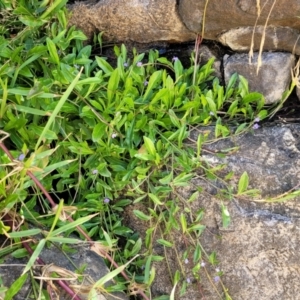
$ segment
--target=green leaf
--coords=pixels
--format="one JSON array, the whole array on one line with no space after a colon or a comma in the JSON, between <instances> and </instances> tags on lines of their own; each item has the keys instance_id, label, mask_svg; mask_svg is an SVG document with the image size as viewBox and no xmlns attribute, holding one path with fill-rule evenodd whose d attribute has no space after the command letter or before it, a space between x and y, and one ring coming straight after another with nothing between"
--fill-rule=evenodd
<instances>
[{"instance_id":1,"label":"green leaf","mask_svg":"<svg viewBox=\"0 0 300 300\"><path fill-rule=\"evenodd\" d=\"M109 102L111 102L113 99L116 93L119 83L120 77L119 70L117 69L115 69L112 73L108 82L107 93L107 97Z\"/></svg>"},{"instance_id":2,"label":"green leaf","mask_svg":"<svg viewBox=\"0 0 300 300\"><path fill-rule=\"evenodd\" d=\"M51 113L47 111L44 111L30 107L18 105L14 105L14 108L19 111L22 112L34 115L44 116L48 116L52 114Z\"/></svg>"},{"instance_id":3,"label":"green leaf","mask_svg":"<svg viewBox=\"0 0 300 300\"><path fill-rule=\"evenodd\" d=\"M147 88L143 97L144 102L145 101L147 100L149 96L152 91L161 80L162 75L162 71L160 69L159 71L155 71L151 76L148 83Z\"/></svg>"},{"instance_id":4,"label":"green leaf","mask_svg":"<svg viewBox=\"0 0 300 300\"><path fill-rule=\"evenodd\" d=\"M141 211L137 210L133 210L134 215L140 219L145 221L149 221L151 218L151 216L148 216Z\"/></svg>"},{"instance_id":5,"label":"green leaf","mask_svg":"<svg viewBox=\"0 0 300 300\"><path fill-rule=\"evenodd\" d=\"M187 229L187 222L184 214L182 212L180 215L180 220L182 228L182 232L185 233Z\"/></svg>"},{"instance_id":6,"label":"green leaf","mask_svg":"<svg viewBox=\"0 0 300 300\"><path fill-rule=\"evenodd\" d=\"M56 0L50 5L48 5L48 9L39 17L41 20L44 19L50 15L52 15L56 13L58 13L61 8L65 7L66 4L68 0Z\"/></svg>"},{"instance_id":7,"label":"green leaf","mask_svg":"<svg viewBox=\"0 0 300 300\"><path fill-rule=\"evenodd\" d=\"M14 282L5 293L5 297L4 300L9 300L13 299L15 295L19 292L26 281L28 276L28 274L24 274L21 276L15 281Z\"/></svg>"},{"instance_id":8,"label":"green leaf","mask_svg":"<svg viewBox=\"0 0 300 300\"><path fill-rule=\"evenodd\" d=\"M82 242L81 240L73 238L56 237L51 237L46 239L49 241L58 243L69 244L78 244Z\"/></svg>"},{"instance_id":9,"label":"green leaf","mask_svg":"<svg viewBox=\"0 0 300 300\"><path fill-rule=\"evenodd\" d=\"M55 230L50 234L46 237L48 238L53 237L60 234L72 229L74 229L78 226L88 221L97 215L98 214L94 214L84 217L82 217L76 220L71 223L69 223Z\"/></svg>"},{"instance_id":10,"label":"green leaf","mask_svg":"<svg viewBox=\"0 0 300 300\"><path fill-rule=\"evenodd\" d=\"M151 139L145 136L143 137L145 145L145 146L147 150L148 153L154 157L156 156L156 150L154 144Z\"/></svg>"},{"instance_id":11,"label":"green leaf","mask_svg":"<svg viewBox=\"0 0 300 300\"><path fill-rule=\"evenodd\" d=\"M150 255L150 257L149 255L145 264L144 276L144 280L143 280L145 284L148 284L149 283L150 273L151 263L152 259L152 255Z\"/></svg>"},{"instance_id":12,"label":"green leaf","mask_svg":"<svg viewBox=\"0 0 300 300\"><path fill-rule=\"evenodd\" d=\"M197 245L195 248L193 258L193 262L195 263L199 262L200 258L201 260L201 254L202 256L201 252L201 248L198 242Z\"/></svg>"},{"instance_id":13,"label":"green leaf","mask_svg":"<svg viewBox=\"0 0 300 300\"><path fill-rule=\"evenodd\" d=\"M23 271L22 275L28 272L34 264L38 258L45 245L46 241L46 239L41 239L43 240L40 240L36 248L30 258L26 266Z\"/></svg>"},{"instance_id":14,"label":"green leaf","mask_svg":"<svg viewBox=\"0 0 300 300\"><path fill-rule=\"evenodd\" d=\"M226 206L222 203L221 202L222 218L223 227L226 228L229 226L231 220L230 215Z\"/></svg>"},{"instance_id":15,"label":"green leaf","mask_svg":"<svg viewBox=\"0 0 300 300\"><path fill-rule=\"evenodd\" d=\"M164 177L160 179L159 180L160 183L164 185L169 184L173 178L173 174L171 171L169 174Z\"/></svg>"},{"instance_id":16,"label":"green leaf","mask_svg":"<svg viewBox=\"0 0 300 300\"><path fill-rule=\"evenodd\" d=\"M43 131L38 140L36 144L35 149L36 150L38 149L41 142L44 138L46 133L47 132L54 121L61 108L65 102L68 98L72 91L75 87L81 75L82 70L80 70L76 77L69 86L68 88L59 101L57 105L51 115L48 121L45 126Z\"/></svg>"},{"instance_id":17,"label":"green leaf","mask_svg":"<svg viewBox=\"0 0 300 300\"><path fill-rule=\"evenodd\" d=\"M59 62L59 58L55 44L52 40L47 37L46 40L47 46L50 56L54 63L56 63L58 65L60 61Z\"/></svg>"},{"instance_id":18,"label":"green leaf","mask_svg":"<svg viewBox=\"0 0 300 300\"><path fill-rule=\"evenodd\" d=\"M163 205L163 204L156 195L152 194L153 193L148 193L148 195L153 202L158 205Z\"/></svg>"},{"instance_id":19,"label":"green leaf","mask_svg":"<svg viewBox=\"0 0 300 300\"><path fill-rule=\"evenodd\" d=\"M96 56L96 61L98 65L105 73L105 74L110 75L111 75L111 74L114 70L110 64L104 59L100 57Z\"/></svg>"},{"instance_id":20,"label":"green leaf","mask_svg":"<svg viewBox=\"0 0 300 300\"><path fill-rule=\"evenodd\" d=\"M125 269L137 256L136 256L133 258L125 264L110 272L97 281L93 286L90 292L89 293L88 299L93 299L92 296L93 290L101 288L102 289L105 283L112 280L115 277ZM98 297L97 298L98 300Z\"/></svg>"},{"instance_id":21,"label":"green leaf","mask_svg":"<svg viewBox=\"0 0 300 300\"><path fill-rule=\"evenodd\" d=\"M105 127L106 129L107 125L101 122L99 123L95 126L93 130L92 137L93 142L97 142L101 140L103 136L106 132L105 131Z\"/></svg>"},{"instance_id":22,"label":"green leaf","mask_svg":"<svg viewBox=\"0 0 300 300\"><path fill-rule=\"evenodd\" d=\"M164 246L169 247L173 247L173 244L170 242L163 239L158 239L157 242L158 243Z\"/></svg>"},{"instance_id":23,"label":"green leaf","mask_svg":"<svg viewBox=\"0 0 300 300\"><path fill-rule=\"evenodd\" d=\"M180 77L181 78L183 74L183 67L179 59L177 59L177 61L176 59L174 63L175 77L176 81L179 81Z\"/></svg>"},{"instance_id":24,"label":"green leaf","mask_svg":"<svg viewBox=\"0 0 300 300\"><path fill-rule=\"evenodd\" d=\"M245 171L240 178L238 185L238 195L241 194L247 190L249 182L249 178L247 172Z\"/></svg>"},{"instance_id":25,"label":"green leaf","mask_svg":"<svg viewBox=\"0 0 300 300\"><path fill-rule=\"evenodd\" d=\"M26 230L14 232L9 233L9 236L12 238L16 238L27 237L39 234L40 232L41 234L41 230L39 229L29 229L31 230Z\"/></svg>"}]
</instances>

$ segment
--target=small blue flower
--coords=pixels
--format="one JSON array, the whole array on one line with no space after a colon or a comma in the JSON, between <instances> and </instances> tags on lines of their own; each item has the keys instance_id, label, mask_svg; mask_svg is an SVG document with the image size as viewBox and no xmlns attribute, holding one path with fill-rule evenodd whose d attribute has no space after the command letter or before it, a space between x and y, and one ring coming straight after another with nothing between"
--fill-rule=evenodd
<instances>
[{"instance_id":1,"label":"small blue flower","mask_svg":"<svg viewBox=\"0 0 300 300\"><path fill-rule=\"evenodd\" d=\"M144 82L144 86L147 86L148 85L148 81L146 79Z\"/></svg>"},{"instance_id":2,"label":"small blue flower","mask_svg":"<svg viewBox=\"0 0 300 300\"><path fill-rule=\"evenodd\" d=\"M204 268L206 264L203 260L201 263L202 268L203 266Z\"/></svg>"},{"instance_id":3,"label":"small blue flower","mask_svg":"<svg viewBox=\"0 0 300 300\"><path fill-rule=\"evenodd\" d=\"M95 170L92 170L92 174L94 175L98 174L98 170L97 169L93 169Z\"/></svg>"},{"instance_id":4,"label":"small blue flower","mask_svg":"<svg viewBox=\"0 0 300 300\"><path fill-rule=\"evenodd\" d=\"M191 279L188 277L186 280L186 281L189 285L191 283Z\"/></svg>"},{"instance_id":5,"label":"small blue flower","mask_svg":"<svg viewBox=\"0 0 300 300\"><path fill-rule=\"evenodd\" d=\"M185 264L188 264L189 262L189 260L187 258L184 260Z\"/></svg>"},{"instance_id":6,"label":"small blue flower","mask_svg":"<svg viewBox=\"0 0 300 300\"><path fill-rule=\"evenodd\" d=\"M255 130L259 128L260 127L259 124L255 123L252 128Z\"/></svg>"},{"instance_id":7,"label":"small blue flower","mask_svg":"<svg viewBox=\"0 0 300 300\"><path fill-rule=\"evenodd\" d=\"M220 268L217 267L215 270L217 273L220 272Z\"/></svg>"},{"instance_id":8,"label":"small blue flower","mask_svg":"<svg viewBox=\"0 0 300 300\"><path fill-rule=\"evenodd\" d=\"M19 161L23 161L25 158L25 153L24 155L23 153L19 155L18 158Z\"/></svg>"},{"instance_id":9,"label":"small blue flower","mask_svg":"<svg viewBox=\"0 0 300 300\"><path fill-rule=\"evenodd\" d=\"M117 137L117 133L112 133L111 137L113 138L113 139Z\"/></svg>"},{"instance_id":10,"label":"small blue flower","mask_svg":"<svg viewBox=\"0 0 300 300\"><path fill-rule=\"evenodd\" d=\"M126 62L124 62L123 66L126 67L128 67L128 63Z\"/></svg>"},{"instance_id":11,"label":"small blue flower","mask_svg":"<svg viewBox=\"0 0 300 300\"><path fill-rule=\"evenodd\" d=\"M79 69L79 65L75 64L74 63L74 67L77 69Z\"/></svg>"},{"instance_id":12,"label":"small blue flower","mask_svg":"<svg viewBox=\"0 0 300 300\"><path fill-rule=\"evenodd\" d=\"M216 276L215 275L214 280L216 283L220 281L220 276Z\"/></svg>"},{"instance_id":13,"label":"small blue flower","mask_svg":"<svg viewBox=\"0 0 300 300\"><path fill-rule=\"evenodd\" d=\"M210 116L214 116L215 115L214 112L210 111L209 115L210 113Z\"/></svg>"},{"instance_id":14,"label":"small blue flower","mask_svg":"<svg viewBox=\"0 0 300 300\"><path fill-rule=\"evenodd\" d=\"M143 63L141 62L139 62L135 65L137 65L137 67L142 67Z\"/></svg>"},{"instance_id":15,"label":"small blue flower","mask_svg":"<svg viewBox=\"0 0 300 300\"><path fill-rule=\"evenodd\" d=\"M174 56L172 59L172 62L174 62L178 60L178 57Z\"/></svg>"},{"instance_id":16,"label":"small blue flower","mask_svg":"<svg viewBox=\"0 0 300 300\"><path fill-rule=\"evenodd\" d=\"M260 122L260 118L258 117L257 116L254 120L254 122L258 122L256 123Z\"/></svg>"},{"instance_id":17,"label":"small blue flower","mask_svg":"<svg viewBox=\"0 0 300 300\"><path fill-rule=\"evenodd\" d=\"M107 204L111 201L110 200L109 198L105 198L103 202L106 204Z\"/></svg>"}]
</instances>

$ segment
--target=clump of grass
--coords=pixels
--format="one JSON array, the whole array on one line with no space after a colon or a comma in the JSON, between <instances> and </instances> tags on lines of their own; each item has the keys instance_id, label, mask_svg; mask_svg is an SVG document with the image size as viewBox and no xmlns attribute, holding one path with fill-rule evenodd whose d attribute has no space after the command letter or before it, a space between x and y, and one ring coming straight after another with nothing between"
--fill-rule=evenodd
<instances>
[{"instance_id":1,"label":"clump of grass","mask_svg":"<svg viewBox=\"0 0 300 300\"><path fill-rule=\"evenodd\" d=\"M197 126L215 125L215 138L225 138L233 134L238 134L250 128L256 119L263 120L268 114L263 108L264 100L262 94L249 92L246 80L235 73L226 88L220 85L219 80L211 76L213 60L201 67L195 66L195 58L191 56L191 66L185 69L177 57L171 61L159 56L158 51L151 50L148 56L134 52L132 60L128 58L126 46L114 47L117 68L112 67L104 57L92 57L92 46L83 44L85 35L74 28L67 28L67 15L64 8L66 1L55 0L51 3L34 1L3 2L4 9L8 12L5 25L6 30L0 37L0 134L0 162L0 232L8 237L13 245L22 245L32 254L22 276L22 282L47 242L71 243L75 241L67 237L76 228L81 236L89 241L101 241L101 245L93 249L108 260L116 269L95 283L91 289L90 296L112 278L117 279L117 285L106 290L129 290L148 300L150 287L155 277L154 262L164 260L163 256L153 255L152 246L155 241L165 247L174 247L170 232L175 230L187 238L191 246L178 260L182 262L192 255L193 259L193 275L200 284L201 276L211 276L204 267L205 262L217 266L216 253L206 254L198 239L205 227L201 222L203 212L193 212L189 210L189 202L195 201L198 191L188 200L183 202L178 198L169 201L178 188L187 186L194 175L202 169L211 176L217 176L216 168L211 167L201 160L202 145L208 140L208 135L200 135L193 146L185 144L191 129ZM133 211L136 217L148 223L149 228L144 241L122 223L122 213L127 204L146 203L148 208L147 213L137 209ZM30 223L44 225L50 230L33 251L25 241L19 244L20 238L34 236L42 231L38 228L30 231L25 223L18 223L19 232L12 233L12 219L16 216ZM184 293L189 286L183 267L174 274L170 274L174 283L171 299ZM245 194L247 189L247 174L243 174L236 194ZM224 226L228 225L230 218L227 208L223 204L222 211ZM120 237L128 240L123 249L114 252L113 259L110 253L117 249ZM74 296L74 292L61 280L61 287ZM16 292L23 286L19 281L10 288ZM215 281L221 281L221 271L215 274ZM58 204L53 199L54 194L63 199ZM34 210L38 204L43 212L52 211L42 214ZM161 235L156 239L156 231L160 227ZM66 237L58 237L64 231ZM1 255L8 253L6 247ZM225 296L230 299L225 287Z\"/></svg>"}]
</instances>

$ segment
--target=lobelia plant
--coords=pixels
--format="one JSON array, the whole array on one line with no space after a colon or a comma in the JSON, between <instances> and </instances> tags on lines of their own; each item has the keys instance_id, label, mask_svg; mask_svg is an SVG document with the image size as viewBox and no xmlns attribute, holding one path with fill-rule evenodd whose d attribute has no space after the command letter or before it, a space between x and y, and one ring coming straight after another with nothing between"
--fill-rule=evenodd
<instances>
[{"instance_id":1,"label":"lobelia plant","mask_svg":"<svg viewBox=\"0 0 300 300\"><path fill-rule=\"evenodd\" d=\"M106 278L96 282L90 292L91 296L111 278L115 278L117 284L105 288L107 292L127 289L130 293L139 295L144 299L149 299L151 285L155 279L155 269L153 263L165 260L164 256L153 253L153 244L158 243L165 249L174 248L173 231L186 239L188 246L182 257L177 254L179 269L175 274L170 273L174 286L171 296L182 295L191 283L182 263L191 264L192 273L199 285L201 276L214 277L214 281L220 283L222 272L211 275L206 268L207 264L217 267L216 253L207 254L198 239L205 227L201 222L203 211L192 212L190 205L201 191L197 191L188 199L181 199L176 190L187 185L200 169L209 178L218 178L219 168L210 165L201 158L202 147L210 136L203 134L192 144L185 143L193 127L215 125L214 139L223 138L249 129L267 116L267 111L263 109L264 99L261 94L249 92L246 80L242 76L234 75L225 89L217 78L213 78L212 59L200 68L192 55L190 67L185 68L176 56L170 61L152 49L147 56L134 51L130 59L124 44L120 47L115 46L116 66L112 66L105 57L92 55L93 46L82 44L86 39L83 33L72 27L67 29L66 1L55 0L51 5L46 1L40 2L36 1L2 2L5 18L0 37L0 149L0 228L0 233L9 237L15 256L20 238L36 235L41 229L29 230L27 222L38 223L51 229L33 251L25 242L24 246L32 255L21 279L5 292L13 294L21 288L27 273L34 264L40 252L48 242L65 244L74 242L68 235L80 225L79 233L81 237L91 241L101 241L103 248L96 250L116 268ZM133 209L134 215L149 225L144 240L122 223L122 214L126 205L142 203L149 208L145 211ZM12 233L12 220L16 216L26 221L18 233ZM247 174L242 175L236 194L247 194ZM223 225L227 227L231 219L224 202L222 208ZM126 239L125 247L114 252L113 258L108 254L118 247L118 240ZM34 209L38 204L46 213L42 215ZM65 282L61 281L61 286L75 296ZM63 199L57 205L53 199L54 194ZM10 251L7 246L0 251L2 256ZM102 45L101 34L95 38ZM57 237L62 232L66 232L66 237ZM224 286L225 297L231 298ZM231 195L233 189L228 189L227 194Z\"/></svg>"}]
</instances>

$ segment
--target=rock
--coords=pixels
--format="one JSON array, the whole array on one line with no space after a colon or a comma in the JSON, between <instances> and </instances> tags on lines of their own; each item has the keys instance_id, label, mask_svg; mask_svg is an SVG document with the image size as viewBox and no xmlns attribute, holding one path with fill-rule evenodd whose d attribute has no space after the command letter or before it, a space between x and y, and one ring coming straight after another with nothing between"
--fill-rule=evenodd
<instances>
[{"instance_id":1,"label":"rock","mask_svg":"<svg viewBox=\"0 0 300 300\"><path fill-rule=\"evenodd\" d=\"M234 146L238 146L240 150L226 157L227 170L233 170L238 177L246 170L249 175L250 188L259 188L262 192L262 198L257 198L258 202L251 201L251 199L233 197L232 201L225 202L233 220L227 229L222 228L220 200L214 198L205 200L202 196L195 205L205 207L206 212L205 219L214 236L204 235L202 243L216 250L221 263L220 267L224 273L223 281L233 299L258 299L262 300L277 299L295 299L300 291L300 285L297 279L300 274L298 263L300 254L294 250L300 246L299 238L300 210L299 198L284 202L279 197L292 189L298 189L300 176L299 168L300 148L300 126L296 124L265 127L244 135L221 141L207 146L211 150L220 150ZM213 189L196 179L193 184L202 186L211 193ZM225 162L213 155L205 155L206 159L218 162ZM274 197L274 202L270 203L259 202L268 197ZM194 132L192 136L196 139L198 133Z\"/></svg>"},{"instance_id":2,"label":"rock","mask_svg":"<svg viewBox=\"0 0 300 300\"><path fill-rule=\"evenodd\" d=\"M163 294L170 294L172 287L169 273L165 270L171 269L171 276L175 271L184 269L185 276L191 281L185 294L179 297L179 288L176 293L177 299L183 300L198 299L207 299L214 300L225 299L220 282L215 285L220 297L205 274L210 273L213 282L217 266L224 273L221 278L232 299L257 299L261 300L280 299L296 299L300 292L300 284L298 280L300 273L298 266L300 255L295 249L300 248L300 198L283 202L280 195L298 187L300 178L300 125L296 124L284 125L265 124L262 128L251 132L205 145L207 151L203 152L203 159L212 167L225 163L227 168L222 170L217 174L222 179L230 171L235 171L230 183L237 185L242 172L246 171L249 176L249 189L261 189L261 197L232 196L230 200L216 195L217 187L225 188L221 180L207 181L198 176L193 179L188 187L180 187L170 199L175 202L179 196L180 202L189 199L192 194L200 188L203 188L195 201L189 203L190 210L194 212L204 209L204 216L200 223L207 226L200 238L203 259L206 263L205 271L201 268L197 274L201 279L201 283L196 284L195 277L192 270L194 266L192 256L188 262L176 262L188 248L187 241L182 233L174 230L170 233L173 239L174 248L167 247L163 249L158 243L153 242L154 255L165 255L168 262L164 261L155 264L157 275L152 287L152 296L157 297ZM145 237L145 233L148 228L131 212L136 208L132 206L129 212L127 207L125 218L132 228ZM228 228L223 227L221 215L221 202L226 205L231 217L231 222ZM216 250L217 259L220 263L212 267L207 261L204 251L209 254ZM192 131L190 136L195 142L199 133L214 132L214 128L205 127ZM238 151L231 153L224 158L212 153L233 147L239 147ZM272 196L275 202L262 202ZM137 208L147 213L147 207L141 209L141 202ZM180 212L184 212L183 207Z\"/></svg>"},{"instance_id":3,"label":"rock","mask_svg":"<svg viewBox=\"0 0 300 300\"><path fill-rule=\"evenodd\" d=\"M217 0L209 0L206 11L204 12L206 0L167 0L163 1L155 0L109 0L76 2L68 8L73 12L68 25L74 25L83 30L90 39L99 31L103 31L105 40L110 42L131 41L141 43L147 43L165 41L173 43L191 41L195 39L195 33L201 33L205 13L205 30L204 39L219 41L237 51L249 51L253 36L254 50L258 50L262 39L264 39L264 51L275 50L293 52L300 55L300 41L298 37L300 28L300 20L297 15L300 11L300 3L295 0L290 0L288 6L284 0L278 0L272 9L272 1L261 2L256 0L245 0L221 2Z\"/></svg>"},{"instance_id":4,"label":"rock","mask_svg":"<svg viewBox=\"0 0 300 300\"><path fill-rule=\"evenodd\" d=\"M67 253L65 253L57 246L51 245L49 248L45 247L39 256L47 265L48 270L56 266L75 273L76 267L83 271L83 281L79 281L73 280L68 282L69 285L74 284L86 290L84 293L78 292L78 296L83 300L87 299L88 293L94 283L107 274L109 271L102 257L101 257L93 251L90 248L86 243L78 243L80 244L69 245L69 251L63 250ZM22 273L24 268L28 261L28 257L18 259L10 255L9 255L4 258L4 262L0 266L0 274L3 286L9 288L12 284ZM13 300L25 300L32 292L32 286L30 276L28 276L27 280L17 295L14 296ZM104 294L99 293L97 299L102 300L112 300L117 298L122 300L126 300L129 298L123 293ZM54 285L58 288L57 292L60 297L56 299L67 300L71 300L71 297L64 292L58 285ZM35 267L34 272L36 276L42 276L42 271L40 267ZM111 281L109 283L113 284Z\"/></svg>"},{"instance_id":5,"label":"rock","mask_svg":"<svg viewBox=\"0 0 300 300\"><path fill-rule=\"evenodd\" d=\"M204 37L207 39L224 41L226 36L226 41L225 45L241 45L241 49L235 50L249 50L252 38L253 26L260 26L255 31L255 48L259 47L262 29L266 24L269 26L267 30L264 50L273 50L277 49L292 52L295 47L296 53L300 53L300 43L298 40L298 36L300 28L300 20L298 17L300 10L300 5L299 1L291 0L288 3L284 0L277 0L272 10L273 1L242 0L236 1L230 0L222 2L218 0L209 0L205 16L205 33ZM201 33L204 11L206 0L180 0L178 10L183 22L191 31ZM241 42L237 40L241 38ZM225 37L223 36L225 31Z\"/></svg>"},{"instance_id":6,"label":"rock","mask_svg":"<svg viewBox=\"0 0 300 300\"><path fill-rule=\"evenodd\" d=\"M181 42L194 40L195 34L187 29L181 21L177 11L176 0L144 0L140 1L136 0L104 0L100 1L91 1L80 3L76 3L68 8L73 12L68 25L76 25L76 27L82 29L85 34L91 39L94 33L104 31L104 39L107 41L117 42L118 41L133 41L141 43L148 43L157 41Z\"/></svg>"},{"instance_id":7,"label":"rock","mask_svg":"<svg viewBox=\"0 0 300 300\"><path fill-rule=\"evenodd\" d=\"M200 66L201 65L203 65L207 63L209 59L213 58L214 60L213 69L214 67L214 72L212 75L217 77L222 81L223 78L221 70L221 60L216 52L216 51L211 50L208 46L204 45L201 45L199 49Z\"/></svg>"},{"instance_id":8,"label":"rock","mask_svg":"<svg viewBox=\"0 0 300 300\"><path fill-rule=\"evenodd\" d=\"M262 55L262 64L257 75L257 67L258 53L254 53L251 65L249 62L249 54L235 54L228 57L224 57L224 74L225 82L228 82L232 74L236 72L245 77L248 81L250 90L262 93L265 97L267 104L274 103L280 100L285 90L287 90L291 81L291 71L295 64L295 59L294 55L287 53L272 53L264 52Z\"/></svg>"},{"instance_id":9,"label":"rock","mask_svg":"<svg viewBox=\"0 0 300 300\"><path fill-rule=\"evenodd\" d=\"M282 27L268 26L265 31L264 26L260 26L254 27L249 26L247 27L241 27L230 30L222 34L218 37L218 41L236 51L249 51L250 47L254 51L258 51L263 39L263 51L273 50L286 51L294 53L298 55L300 54L300 46L299 31L288 27ZM252 43L252 35L253 37L253 46Z\"/></svg>"}]
</instances>

